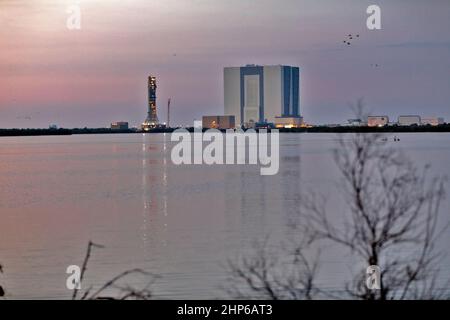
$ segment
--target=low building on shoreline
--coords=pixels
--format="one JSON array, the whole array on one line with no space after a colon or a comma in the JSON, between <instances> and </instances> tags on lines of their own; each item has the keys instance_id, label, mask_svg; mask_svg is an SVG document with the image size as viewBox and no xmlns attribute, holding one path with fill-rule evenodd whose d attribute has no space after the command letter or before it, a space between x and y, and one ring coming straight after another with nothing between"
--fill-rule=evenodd
<instances>
[{"instance_id":1,"label":"low building on shoreline","mask_svg":"<svg viewBox=\"0 0 450 320\"><path fill-rule=\"evenodd\" d=\"M436 126L442 125L446 122L444 122L444 118L438 117L423 117L421 120L421 124L427 126L425 125Z\"/></svg>"},{"instance_id":2,"label":"low building on shoreline","mask_svg":"<svg viewBox=\"0 0 450 320\"><path fill-rule=\"evenodd\" d=\"M389 123L389 117L387 116L368 116L367 123L368 127L383 127L388 125Z\"/></svg>"},{"instance_id":3,"label":"low building on shoreline","mask_svg":"<svg viewBox=\"0 0 450 320\"><path fill-rule=\"evenodd\" d=\"M408 126L417 125L417 126L421 125L421 117L418 115L404 115L398 117L398 122L397 122L399 126Z\"/></svg>"},{"instance_id":4,"label":"low building on shoreline","mask_svg":"<svg viewBox=\"0 0 450 320\"><path fill-rule=\"evenodd\" d=\"M287 116L283 117L275 117L275 127L278 128L299 128L303 126L303 118L299 116Z\"/></svg>"},{"instance_id":5,"label":"low building on shoreline","mask_svg":"<svg viewBox=\"0 0 450 320\"><path fill-rule=\"evenodd\" d=\"M119 122L115 122L111 123L111 127L109 127L113 130L127 130L129 129L129 125L128 122L120 121Z\"/></svg>"},{"instance_id":6,"label":"low building on shoreline","mask_svg":"<svg viewBox=\"0 0 450 320\"><path fill-rule=\"evenodd\" d=\"M231 115L227 115L223 116L203 116L202 119L202 127L206 129L233 129L236 127L235 120L235 116Z\"/></svg>"}]
</instances>

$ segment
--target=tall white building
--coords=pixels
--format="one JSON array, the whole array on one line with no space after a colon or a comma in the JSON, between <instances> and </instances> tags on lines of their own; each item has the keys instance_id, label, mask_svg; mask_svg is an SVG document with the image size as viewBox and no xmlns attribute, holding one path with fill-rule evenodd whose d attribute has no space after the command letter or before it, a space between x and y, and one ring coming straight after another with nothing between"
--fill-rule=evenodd
<instances>
[{"instance_id":1,"label":"tall white building","mask_svg":"<svg viewBox=\"0 0 450 320\"><path fill-rule=\"evenodd\" d=\"M284 66L280 65L274 66L266 66L249 65L242 67L230 67L224 68L224 115L235 115L236 124L247 125L253 123L264 122L275 123L277 117L300 118L300 71L298 67Z\"/></svg>"}]
</instances>

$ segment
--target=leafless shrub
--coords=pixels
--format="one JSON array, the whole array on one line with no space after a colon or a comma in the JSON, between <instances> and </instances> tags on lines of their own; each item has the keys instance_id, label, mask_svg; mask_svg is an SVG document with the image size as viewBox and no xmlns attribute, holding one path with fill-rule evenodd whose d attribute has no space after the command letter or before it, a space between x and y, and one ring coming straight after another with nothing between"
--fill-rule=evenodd
<instances>
[{"instance_id":1,"label":"leafless shrub","mask_svg":"<svg viewBox=\"0 0 450 320\"><path fill-rule=\"evenodd\" d=\"M229 260L227 267L229 274L224 288L228 296L235 299L258 299L281 300L290 300L311 299L319 292L314 285L314 283L319 267L317 256L311 263L305 254L305 242L296 243L290 242L296 246L291 247L285 246L281 254L271 250L268 244L268 237L264 241L255 243L250 254L242 256L235 260Z\"/></svg>"},{"instance_id":2,"label":"leafless shrub","mask_svg":"<svg viewBox=\"0 0 450 320\"><path fill-rule=\"evenodd\" d=\"M297 256L284 250L282 255L267 250L266 243L254 249L251 254L229 263L228 293L234 298L287 299L310 299L320 297L376 300L399 299L440 299L445 297L438 287L440 253L436 246L437 240L448 227L447 221L440 221L439 214L441 203L445 196L446 178L429 176L429 166L419 169L414 166L413 162L397 149L390 147L387 138L379 134L356 133L340 136L334 158L341 176L336 193L344 198L346 205L343 213L328 209L326 198L318 192L297 195L300 204L298 218L294 224L298 234L308 239L291 243L291 248L297 248ZM319 259L312 262L303 254L313 243L319 247L325 243L342 247L360 262L361 272L352 275L352 280L344 286L343 293L338 296L319 290L315 284ZM381 267L380 290L371 290L366 285L366 268L374 265ZM361 99L353 109L360 119L366 119ZM292 260L287 264L286 257Z\"/></svg>"},{"instance_id":3,"label":"leafless shrub","mask_svg":"<svg viewBox=\"0 0 450 320\"><path fill-rule=\"evenodd\" d=\"M124 271L105 283L100 288L94 289L92 285L86 290L80 298L80 300L125 300L129 299L144 300L148 300L154 297L151 287L158 278L158 276L138 268ZM135 288L131 286L121 284L122 281L130 275L142 275L149 279L143 288ZM80 283L83 283L84 277L87 270L88 263L91 256L91 252L93 248L104 248L104 247L89 241L82 267L80 277ZM79 289L74 289L72 297L72 300L76 300L78 295ZM106 292L112 290L118 293L114 295L105 295Z\"/></svg>"},{"instance_id":4,"label":"leafless shrub","mask_svg":"<svg viewBox=\"0 0 450 320\"><path fill-rule=\"evenodd\" d=\"M330 218L331 213L335 216L341 213L327 210L325 199L319 195L311 193L302 198L302 220L304 224L302 230L312 241L327 240L346 248L367 266L378 265L381 269L381 290L371 290L365 286L365 269L345 288L351 297L362 299L437 299L443 297L437 287L438 265L440 254L435 246L438 238L447 228L447 223L439 229L439 209L445 194L445 178L429 178L429 165L420 170L403 154L385 143L380 134L357 134L341 137L334 157L342 178L339 184L339 189L349 207L341 214L342 225L336 225Z\"/></svg>"}]
</instances>

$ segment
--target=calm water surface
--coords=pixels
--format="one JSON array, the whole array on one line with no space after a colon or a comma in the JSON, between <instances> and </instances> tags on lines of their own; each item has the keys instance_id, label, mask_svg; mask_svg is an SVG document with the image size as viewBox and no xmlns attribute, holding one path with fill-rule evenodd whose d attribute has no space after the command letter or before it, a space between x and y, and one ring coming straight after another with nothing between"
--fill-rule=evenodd
<instances>
[{"instance_id":1,"label":"calm water surface","mask_svg":"<svg viewBox=\"0 0 450 320\"><path fill-rule=\"evenodd\" d=\"M133 268L142 268L162 276L154 286L156 296L163 298L202 299L223 297L222 287L226 275L224 265L227 259L245 251L255 239L261 239L269 235L276 242L283 239L292 230L286 226L298 210L300 192L311 190L325 194L337 216L343 206L336 191L339 177L332 159L332 151L336 144L336 134L281 134L280 170L277 176L260 176L258 166L174 166L170 159L171 146L170 135L159 134L149 135L91 135L48 137L22 137L0 138L0 261L4 266L5 273L0 280L12 298L70 298L71 294L65 287L67 265L81 265L89 239L106 247L94 251L85 280L86 285L100 285L122 271ZM450 176L450 133L436 134L400 134L401 142L392 145L402 149L420 165L432 164L432 174ZM320 280L322 287L336 289L348 272L349 262L344 254L333 249L323 257ZM446 271L444 278L450 278L450 261L445 256L441 267ZM442 217L449 217L450 207L448 198L442 208ZM441 244L449 252L450 235L445 234ZM132 278L127 281L131 285L139 285L143 279Z\"/></svg>"}]
</instances>

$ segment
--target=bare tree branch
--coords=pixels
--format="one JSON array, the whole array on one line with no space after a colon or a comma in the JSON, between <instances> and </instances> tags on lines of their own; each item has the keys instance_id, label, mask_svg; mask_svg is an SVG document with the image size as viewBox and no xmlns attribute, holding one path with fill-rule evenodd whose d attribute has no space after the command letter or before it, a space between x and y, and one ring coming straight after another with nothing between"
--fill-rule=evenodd
<instances>
[{"instance_id":1,"label":"bare tree branch","mask_svg":"<svg viewBox=\"0 0 450 320\"><path fill-rule=\"evenodd\" d=\"M92 248L105 248L101 245L96 244L91 241L89 241L86 253L85 259L84 259L81 271L80 278L80 284L83 283L84 276L87 269L88 262L90 258ZM79 290L78 289L78 285L76 285L72 295L72 300L75 300L77 296Z\"/></svg>"},{"instance_id":2,"label":"bare tree branch","mask_svg":"<svg viewBox=\"0 0 450 320\"><path fill-rule=\"evenodd\" d=\"M134 269L126 270L108 281L92 293L93 287L91 286L84 292L80 299L83 300L124 300L128 299L147 300L152 298L153 294L150 288L159 277L151 273L138 268ZM142 289L132 287L128 285L122 285L118 283L131 275L139 275L144 276L150 279ZM80 283L82 283L85 275L91 254L92 248L104 248L104 247L89 241L80 276ZM115 296L106 296L102 295L108 290L115 290L119 291L119 294ZM78 289L74 289L72 300L77 298Z\"/></svg>"},{"instance_id":3,"label":"bare tree branch","mask_svg":"<svg viewBox=\"0 0 450 320\"><path fill-rule=\"evenodd\" d=\"M429 166L425 166L422 170L418 170L411 161L396 149L389 148L380 134L371 134L358 133L351 135L341 136L335 154L335 160L342 177L340 188L349 209L342 213L342 225L334 225L323 201L317 201L317 195L306 195L302 201L303 230L308 236L311 242L322 240L327 240L346 248L353 254L362 259L368 266L377 265L381 267L381 291L371 291L365 286L364 273L355 276L354 281L346 285L349 296L362 299L395 299L432 298L436 290L437 264L440 253L436 251L435 244L440 235L447 229L448 223L440 229L438 223L440 205L445 193L445 178L429 178Z\"/></svg>"},{"instance_id":4,"label":"bare tree branch","mask_svg":"<svg viewBox=\"0 0 450 320\"><path fill-rule=\"evenodd\" d=\"M306 242L291 242L292 246L284 246L282 252L277 253L269 249L268 237L264 241L254 244L251 254L242 256L233 261L229 260L228 265L229 276L225 290L230 297L237 299L259 299L282 300L293 299L291 300L312 299L318 292L314 284L319 268L319 261L318 256L312 261L306 256L305 251L307 244Z\"/></svg>"}]
</instances>

